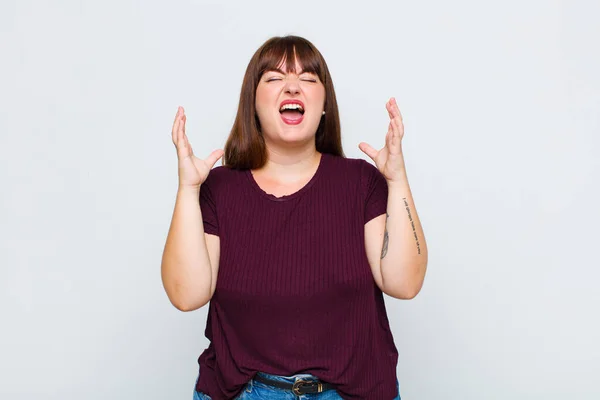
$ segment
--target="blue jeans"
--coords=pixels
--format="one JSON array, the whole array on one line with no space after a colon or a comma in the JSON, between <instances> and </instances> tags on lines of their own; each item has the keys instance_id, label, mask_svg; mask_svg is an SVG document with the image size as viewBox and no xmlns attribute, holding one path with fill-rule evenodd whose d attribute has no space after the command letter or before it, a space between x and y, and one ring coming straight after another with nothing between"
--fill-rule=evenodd
<instances>
[{"instance_id":1,"label":"blue jeans","mask_svg":"<svg viewBox=\"0 0 600 400\"><path fill-rule=\"evenodd\" d=\"M252 379L246 385L244 389L234 400L291 400L311 400L315 399L322 400L342 400L337 391L333 389L325 391L321 393L305 394L297 396L289 390L274 387ZM310 374L300 374L289 376L282 376L269 374L262 372L257 373L272 380L294 383L297 380L301 379L308 380L314 380L319 379L315 376ZM194 395L193 400L212 400L209 395L199 392L194 389ZM397 378L397 382L398 393L393 400L401 400L399 392L399 383Z\"/></svg>"}]
</instances>

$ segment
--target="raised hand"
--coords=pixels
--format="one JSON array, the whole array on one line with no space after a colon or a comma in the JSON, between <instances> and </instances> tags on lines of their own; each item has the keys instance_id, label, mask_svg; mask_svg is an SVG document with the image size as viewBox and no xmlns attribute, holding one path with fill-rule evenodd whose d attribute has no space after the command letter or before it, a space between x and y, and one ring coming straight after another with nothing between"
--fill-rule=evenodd
<instances>
[{"instance_id":1,"label":"raised hand","mask_svg":"<svg viewBox=\"0 0 600 400\"><path fill-rule=\"evenodd\" d=\"M197 158L194 154L185 132L186 117L183 107L178 107L172 130L172 140L177 150L179 183L180 187L198 188L206 179L213 166L224 153L222 149L215 150L204 160Z\"/></svg>"},{"instance_id":2,"label":"raised hand","mask_svg":"<svg viewBox=\"0 0 600 400\"><path fill-rule=\"evenodd\" d=\"M375 162L376 166L388 181L395 181L401 179L405 166L401 142L404 135L404 128L401 114L397 104L395 98L391 98L386 104L386 108L390 119L384 147L378 151L367 143L362 142L358 145L360 149Z\"/></svg>"}]
</instances>

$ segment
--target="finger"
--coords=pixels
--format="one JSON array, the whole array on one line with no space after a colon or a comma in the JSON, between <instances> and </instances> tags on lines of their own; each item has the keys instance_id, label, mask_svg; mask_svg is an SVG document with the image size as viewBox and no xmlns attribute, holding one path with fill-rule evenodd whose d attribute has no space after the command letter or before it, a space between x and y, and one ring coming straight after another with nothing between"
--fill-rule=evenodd
<instances>
[{"instance_id":1,"label":"finger","mask_svg":"<svg viewBox=\"0 0 600 400\"><path fill-rule=\"evenodd\" d=\"M177 135L177 142L179 150L179 153L181 157L185 157L189 155L189 152L186 138L183 132L183 114L180 114L178 121L178 127L176 135Z\"/></svg>"},{"instance_id":2,"label":"finger","mask_svg":"<svg viewBox=\"0 0 600 400\"><path fill-rule=\"evenodd\" d=\"M182 107L180 106L178 106L174 121L174 123L176 122L182 109Z\"/></svg>"},{"instance_id":3,"label":"finger","mask_svg":"<svg viewBox=\"0 0 600 400\"><path fill-rule=\"evenodd\" d=\"M386 144L388 147L389 148L391 147L393 143L394 131L394 125L392 121L390 121L389 128L389 133L386 137Z\"/></svg>"},{"instance_id":4,"label":"finger","mask_svg":"<svg viewBox=\"0 0 600 400\"><path fill-rule=\"evenodd\" d=\"M386 104L386 108L388 112L389 118L392 119L394 118L394 114L392 113L392 109L391 98Z\"/></svg>"},{"instance_id":5,"label":"finger","mask_svg":"<svg viewBox=\"0 0 600 400\"><path fill-rule=\"evenodd\" d=\"M182 107L180 106L178 106L178 107L173 124L172 131L172 133L175 133L176 131L176 126L180 119L180 115L182 111Z\"/></svg>"},{"instance_id":6,"label":"finger","mask_svg":"<svg viewBox=\"0 0 600 400\"><path fill-rule=\"evenodd\" d=\"M398 120L397 118L393 118L390 122L390 128L392 132L392 136L397 135L398 133L398 126L397 124Z\"/></svg>"},{"instance_id":7,"label":"finger","mask_svg":"<svg viewBox=\"0 0 600 400\"><path fill-rule=\"evenodd\" d=\"M207 163L211 169L221 156L223 156L224 152L222 149L217 149L212 152L206 159L206 163Z\"/></svg>"},{"instance_id":8,"label":"finger","mask_svg":"<svg viewBox=\"0 0 600 400\"><path fill-rule=\"evenodd\" d=\"M180 119L180 133L182 140L186 147L186 155L190 155L191 153L191 147L188 140L187 136L185 132L185 125L186 117L184 113L182 113Z\"/></svg>"},{"instance_id":9,"label":"finger","mask_svg":"<svg viewBox=\"0 0 600 400\"><path fill-rule=\"evenodd\" d=\"M179 127L176 134L177 140L177 144L178 154L180 158L183 158L187 154L185 141L182 135L181 136L181 131L180 127Z\"/></svg>"},{"instance_id":10,"label":"finger","mask_svg":"<svg viewBox=\"0 0 600 400\"><path fill-rule=\"evenodd\" d=\"M183 131L185 135L186 129L186 116L184 113L182 118L183 124Z\"/></svg>"},{"instance_id":11,"label":"finger","mask_svg":"<svg viewBox=\"0 0 600 400\"><path fill-rule=\"evenodd\" d=\"M395 117L398 117L402 122L402 118L399 107L395 98L393 96L392 99L392 110Z\"/></svg>"},{"instance_id":12,"label":"finger","mask_svg":"<svg viewBox=\"0 0 600 400\"><path fill-rule=\"evenodd\" d=\"M375 159L378 153L378 151L368 144L364 142L359 143L359 149L364 152L368 156L375 161Z\"/></svg>"},{"instance_id":13,"label":"finger","mask_svg":"<svg viewBox=\"0 0 600 400\"><path fill-rule=\"evenodd\" d=\"M193 155L193 150L191 145L188 139L187 134L186 136L184 132L184 138L186 145L186 146L189 150L189 153L187 154Z\"/></svg>"},{"instance_id":14,"label":"finger","mask_svg":"<svg viewBox=\"0 0 600 400\"><path fill-rule=\"evenodd\" d=\"M390 119L393 119L395 116L396 118L396 113L394 99L395 98L391 97L386 104L386 108L387 108Z\"/></svg>"},{"instance_id":15,"label":"finger","mask_svg":"<svg viewBox=\"0 0 600 400\"><path fill-rule=\"evenodd\" d=\"M400 137L402 137L404 133L404 127L401 115L400 114L393 119L395 130L395 134Z\"/></svg>"},{"instance_id":16,"label":"finger","mask_svg":"<svg viewBox=\"0 0 600 400\"><path fill-rule=\"evenodd\" d=\"M396 136L401 137L403 136L404 130L403 124L401 118L398 117L394 119L395 131Z\"/></svg>"},{"instance_id":17,"label":"finger","mask_svg":"<svg viewBox=\"0 0 600 400\"><path fill-rule=\"evenodd\" d=\"M388 113L389 111L391 121L393 124L394 130L394 134L398 135L402 133L403 129L403 123L401 114L395 98L391 97L389 102Z\"/></svg>"},{"instance_id":18,"label":"finger","mask_svg":"<svg viewBox=\"0 0 600 400\"><path fill-rule=\"evenodd\" d=\"M184 119L184 115L185 114L181 113L179 119L178 131L178 135L183 142L184 136L184 124L185 126Z\"/></svg>"},{"instance_id":19,"label":"finger","mask_svg":"<svg viewBox=\"0 0 600 400\"><path fill-rule=\"evenodd\" d=\"M175 145L177 145L178 139L178 135L179 125L180 119L178 118L175 119L174 124L172 130L172 139Z\"/></svg>"}]
</instances>

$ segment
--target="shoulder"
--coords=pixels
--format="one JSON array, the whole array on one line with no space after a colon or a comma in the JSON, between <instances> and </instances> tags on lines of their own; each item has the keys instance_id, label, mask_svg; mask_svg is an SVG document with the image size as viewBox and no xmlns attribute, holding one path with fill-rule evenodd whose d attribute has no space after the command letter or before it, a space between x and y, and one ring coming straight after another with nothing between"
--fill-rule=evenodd
<instances>
[{"instance_id":1,"label":"shoulder","mask_svg":"<svg viewBox=\"0 0 600 400\"><path fill-rule=\"evenodd\" d=\"M221 165L222 166L213 167L210 172L205 182L208 185L212 188L217 189L233 182L237 178L245 172L242 170L237 170Z\"/></svg>"},{"instance_id":2,"label":"shoulder","mask_svg":"<svg viewBox=\"0 0 600 400\"><path fill-rule=\"evenodd\" d=\"M248 179L244 177L244 170L237 170L224 166L217 166L212 168L206 179L201 185L200 193L202 198L209 198L216 203L220 203L229 198L236 198L241 197L241 192L243 189L244 185L240 184L242 179Z\"/></svg>"},{"instance_id":3,"label":"shoulder","mask_svg":"<svg viewBox=\"0 0 600 400\"><path fill-rule=\"evenodd\" d=\"M352 181L358 184L365 189L373 184L373 182L379 180L382 176L380 172L376 166L370 162L362 158L355 158L335 156L330 156L332 160L331 165L339 177L343 177L343 179Z\"/></svg>"},{"instance_id":4,"label":"shoulder","mask_svg":"<svg viewBox=\"0 0 600 400\"><path fill-rule=\"evenodd\" d=\"M343 172L345 176L349 176L355 178L374 173L373 169L378 172L376 167L364 159L360 158L343 157L335 155L328 154L327 156L331 159L330 167L333 169L339 170Z\"/></svg>"}]
</instances>

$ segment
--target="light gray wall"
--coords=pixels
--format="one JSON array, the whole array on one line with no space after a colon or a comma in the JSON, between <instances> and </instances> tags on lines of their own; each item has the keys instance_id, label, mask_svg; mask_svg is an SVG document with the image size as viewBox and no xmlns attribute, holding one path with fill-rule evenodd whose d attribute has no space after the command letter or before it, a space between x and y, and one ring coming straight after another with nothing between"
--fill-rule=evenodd
<instances>
[{"instance_id":1,"label":"light gray wall","mask_svg":"<svg viewBox=\"0 0 600 400\"><path fill-rule=\"evenodd\" d=\"M199 355L208 344L204 336L206 309L184 314L171 306L162 287L159 265L177 189L176 154L169 133L178 104L188 111L188 134L198 156L223 146L234 118L243 74L253 52L271 35L296 34L309 38L323 53L329 65L339 100L345 149L349 157L369 158L357 148L361 140L381 148L388 124L385 102L395 95L405 120L404 151L409 179L429 247L429 265L424 289L412 302L385 298L400 356L398 372L404 399L599 399L597 381L600 370L598 266L600 111L599 3L595 1L368 1L368 5L326 2L274 2L130 1L1 1L0 6L0 300L0 399L191 399Z\"/></svg>"}]
</instances>

